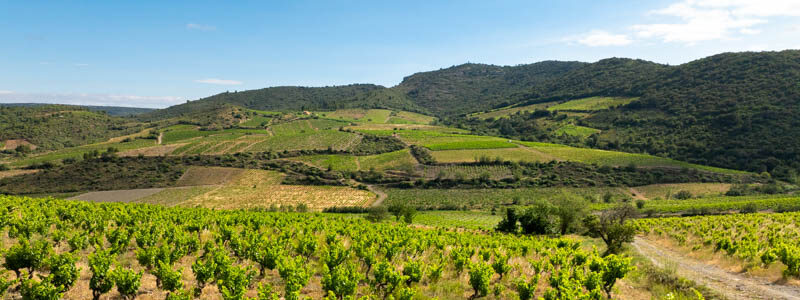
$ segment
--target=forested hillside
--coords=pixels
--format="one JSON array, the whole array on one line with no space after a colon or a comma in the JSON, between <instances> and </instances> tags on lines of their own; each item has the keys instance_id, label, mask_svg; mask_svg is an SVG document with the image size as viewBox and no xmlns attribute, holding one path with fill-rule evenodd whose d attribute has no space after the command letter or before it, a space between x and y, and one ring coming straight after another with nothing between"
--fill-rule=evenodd
<instances>
[{"instance_id":1,"label":"forested hillside","mask_svg":"<svg viewBox=\"0 0 800 300\"><path fill-rule=\"evenodd\" d=\"M639 100L619 109L601 112L586 119L586 125L604 130L601 138L605 147L627 151L659 154L696 163L755 171L766 171L786 177L796 176L791 172L800 169L800 83L800 51L722 54L667 69L643 91Z\"/></svg>"},{"instance_id":2,"label":"forested hillside","mask_svg":"<svg viewBox=\"0 0 800 300\"><path fill-rule=\"evenodd\" d=\"M134 133L140 131L144 128L142 124L123 118L113 117L101 112L94 112L79 106L57 105L39 105L30 107L22 106L0 106L0 142L7 142L14 139L16 143L21 143L40 150L51 150L103 141L113 137Z\"/></svg>"}]
</instances>

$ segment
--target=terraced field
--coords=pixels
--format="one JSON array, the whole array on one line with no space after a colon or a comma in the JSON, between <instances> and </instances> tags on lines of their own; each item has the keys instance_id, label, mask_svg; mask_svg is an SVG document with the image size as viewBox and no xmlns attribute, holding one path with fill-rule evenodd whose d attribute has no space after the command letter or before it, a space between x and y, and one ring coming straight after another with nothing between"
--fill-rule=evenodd
<instances>
[{"instance_id":1,"label":"terraced field","mask_svg":"<svg viewBox=\"0 0 800 300\"><path fill-rule=\"evenodd\" d=\"M602 195L609 193L614 201L619 201L630 198L627 190L622 188L603 187L605 188L572 188L568 189L556 188L532 188L510 189L386 189L385 191L388 196L384 203L388 205L397 204L409 205L426 209L477 209L486 210L496 207L511 205L528 205L538 200L549 200L565 191L577 194L591 202L602 202Z\"/></svg>"},{"instance_id":2,"label":"terraced field","mask_svg":"<svg viewBox=\"0 0 800 300\"><path fill-rule=\"evenodd\" d=\"M527 149L520 147L514 148L490 149L445 150L443 151L433 151L432 155L439 163L453 163L474 162L478 161L481 157L486 157L493 159L498 157L506 161L544 162L559 160L557 157L531 149Z\"/></svg>"},{"instance_id":3,"label":"terraced field","mask_svg":"<svg viewBox=\"0 0 800 300\"><path fill-rule=\"evenodd\" d=\"M340 110L325 112L315 112L315 114L325 118L350 122L356 123L377 124L429 124L436 118L412 112L402 111L395 111L383 109L340 109Z\"/></svg>"},{"instance_id":4,"label":"terraced field","mask_svg":"<svg viewBox=\"0 0 800 300\"><path fill-rule=\"evenodd\" d=\"M613 97L590 97L588 98L576 99L546 108L551 111L591 111L604 110L613 107L627 104L638 99L639 98Z\"/></svg>"},{"instance_id":5,"label":"terraced field","mask_svg":"<svg viewBox=\"0 0 800 300\"><path fill-rule=\"evenodd\" d=\"M494 119L507 117L510 115L515 114L519 112L532 112L538 109L545 109L558 103L554 102L549 102L545 103L539 103L530 105L514 107L504 108L499 109L477 114L470 115L470 117L481 119L496 118Z\"/></svg>"},{"instance_id":6,"label":"terraced field","mask_svg":"<svg viewBox=\"0 0 800 300\"><path fill-rule=\"evenodd\" d=\"M439 165L435 166L420 166L421 170L425 177L429 178L452 179L457 179L462 178L467 179L476 178L483 176L488 175L490 179L497 180L512 177L512 172L508 167L491 165L487 166L463 165Z\"/></svg>"},{"instance_id":7,"label":"terraced field","mask_svg":"<svg viewBox=\"0 0 800 300\"><path fill-rule=\"evenodd\" d=\"M277 172L261 170L247 170L226 185L179 203L180 206L201 207L220 209L237 209L264 208L286 206L295 206L304 204L313 210L320 210L327 207L336 206L362 206L367 205L376 197L370 192L347 187L335 186L304 186L284 185L280 184L285 175Z\"/></svg>"},{"instance_id":8,"label":"terraced field","mask_svg":"<svg viewBox=\"0 0 800 300\"><path fill-rule=\"evenodd\" d=\"M368 170L373 169L377 171L382 171L392 169L404 169L402 170L412 169L417 162L408 149L375 155L361 156L339 155L320 155L302 156L290 159L303 162L325 169L330 169L338 171L347 171Z\"/></svg>"}]
</instances>

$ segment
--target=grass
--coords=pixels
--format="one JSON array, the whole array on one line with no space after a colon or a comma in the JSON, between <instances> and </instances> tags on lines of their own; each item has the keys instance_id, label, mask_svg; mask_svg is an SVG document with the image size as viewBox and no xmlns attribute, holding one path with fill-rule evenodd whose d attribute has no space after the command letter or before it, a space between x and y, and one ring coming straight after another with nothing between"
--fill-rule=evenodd
<instances>
[{"instance_id":1,"label":"grass","mask_svg":"<svg viewBox=\"0 0 800 300\"><path fill-rule=\"evenodd\" d=\"M156 140L148 139L134 139L129 142L122 142L110 143L106 142L62 149L24 158L13 162L9 165L17 167L29 165L35 163L40 163L50 161L62 160L68 158L73 158L77 159L82 158L83 154L95 150L102 152L105 152L107 148L112 147L116 148L121 151L136 149L153 146L155 146Z\"/></svg>"},{"instance_id":2,"label":"grass","mask_svg":"<svg viewBox=\"0 0 800 300\"><path fill-rule=\"evenodd\" d=\"M507 161L543 162L548 162L555 159L553 156L536 151L532 151L521 147L518 148L484 149L452 150L438 151L431 152L433 156L439 163L451 163L474 162L479 160L479 158L485 156L493 159L499 157Z\"/></svg>"},{"instance_id":3,"label":"grass","mask_svg":"<svg viewBox=\"0 0 800 300\"><path fill-rule=\"evenodd\" d=\"M215 189L217 187L207 186L193 186L191 187L168 188L149 196L138 199L134 202L160 205L165 206L174 206L195 197L202 195Z\"/></svg>"},{"instance_id":4,"label":"grass","mask_svg":"<svg viewBox=\"0 0 800 300\"><path fill-rule=\"evenodd\" d=\"M512 205L528 205L537 200L548 200L558 195L564 190L575 193L586 199L593 199L597 202L604 193L611 193L615 200L625 198L628 194L626 190L620 188L604 187L602 188L531 188L509 189L386 189L387 198L384 203L388 205L395 204L401 204L430 209L477 209L486 210L496 207Z\"/></svg>"},{"instance_id":5,"label":"grass","mask_svg":"<svg viewBox=\"0 0 800 300\"><path fill-rule=\"evenodd\" d=\"M467 179L476 178L486 173L492 180L498 180L511 177L513 172L506 166L496 166L492 165L486 166L464 165L442 165L440 166L423 166L423 170L424 176L431 178L452 179L463 178Z\"/></svg>"},{"instance_id":6,"label":"grass","mask_svg":"<svg viewBox=\"0 0 800 300\"><path fill-rule=\"evenodd\" d=\"M672 194L673 196L680 191L688 191L693 195L698 197L721 196L730 189L731 184L721 183L685 183L681 184L658 184L638 187L634 188L641 193L645 197L649 199L661 198L662 199L670 199Z\"/></svg>"},{"instance_id":7,"label":"grass","mask_svg":"<svg viewBox=\"0 0 800 300\"><path fill-rule=\"evenodd\" d=\"M486 112L469 115L472 117L482 119L495 118L495 119L507 117L518 112L530 112L534 111L538 109L545 109L550 106L554 104L553 102L549 102L545 103L540 103L523 106L503 108Z\"/></svg>"},{"instance_id":8,"label":"grass","mask_svg":"<svg viewBox=\"0 0 800 300\"><path fill-rule=\"evenodd\" d=\"M258 115L260 116L255 116L245 122L241 123L240 122L240 126L251 127L265 127L265 125L270 123L269 122L273 119L271 117L267 117Z\"/></svg>"},{"instance_id":9,"label":"grass","mask_svg":"<svg viewBox=\"0 0 800 300\"><path fill-rule=\"evenodd\" d=\"M555 132L558 135L562 135L564 134L572 136L576 136L585 138L593 134L601 132L601 130L572 124L567 124L558 128Z\"/></svg>"},{"instance_id":10,"label":"grass","mask_svg":"<svg viewBox=\"0 0 800 300\"><path fill-rule=\"evenodd\" d=\"M449 142L441 142L427 143L423 145L433 151L446 150L475 149L486 149L509 148L516 148L516 145L507 141L501 140L460 140Z\"/></svg>"},{"instance_id":11,"label":"grass","mask_svg":"<svg viewBox=\"0 0 800 300\"><path fill-rule=\"evenodd\" d=\"M410 154L410 150L406 149L375 155L357 157L361 168L361 170L369 170L374 168L375 170L380 171L391 169L410 169L417 163L414 157Z\"/></svg>"},{"instance_id":12,"label":"grass","mask_svg":"<svg viewBox=\"0 0 800 300\"><path fill-rule=\"evenodd\" d=\"M309 131L304 133L292 134L284 134L266 138L250 147L246 150L251 152L292 150L310 150L317 149L322 150L330 148L338 150L345 150L357 144L361 137L356 134L334 130L322 130L318 131Z\"/></svg>"},{"instance_id":13,"label":"grass","mask_svg":"<svg viewBox=\"0 0 800 300\"><path fill-rule=\"evenodd\" d=\"M309 156L303 156L292 158L290 160L300 161L325 169L331 168L330 169L338 171L358 171L358 165L356 162L357 157L348 155L311 155Z\"/></svg>"},{"instance_id":14,"label":"grass","mask_svg":"<svg viewBox=\"0 0 800 300\"><path fill-rule=\"evenodd\" d=\"M479 230L493 230L503 217L499 215L494 215L485 211L424 211L418 213L414 218L414 224L439 227L452 228L459 228Z\"/></svg>"},{"instance_id":15,"label":"grass","mask_svg":"<svg viewBox=\"0 0 800 300\"><path fill-rule=\"evenodd\" d=\"M407 169L412 168L416 163L416 161L407 149L397 151L375 155L363 156L337 155L316 155L296 157L290 159L292 160L305 162L324 169L330 168L337 171L347 171L368 170L373 169L380 171L391 169Z\"/></svg>"},{"instance_id":16,"label":"grass","mask_svg":"<svg viewBox=\"0 0 800 300\"><path fill-rule=\"evenodd\" d=\"M746 172L700 165L693 164L649 155L601 150L595 149L570 147L562 145L533 142L518 142L519 144L561 160L573 161L591 164L607 165L612 166L624 166L632 164L641 167L667 167L688 168L727 174L745 174Z\"/></svg>"},{"instance_id":17,"label":"grass","mask_svg":"<svg viewBox=\"0 0 800 300\"><path fill-rule=\"evenodd\" d=\"M548 110L553 111L592 111L603 110L618 106L627 104L638 99L639 98L615 97L588 97L590 98L585 98L573 100L549 107Z\"/></svg>"},{"instance_id":18,"label":"grass","mask_svg":"<svg viewBox=\"0 0 800 300\"><path fill-rule=\"evenodd\" d=\"M215 208L216 209L234 209L267 208L273 206L280 206L306 204L311 210L320 210L327 207L336 206L360 206L367 205L376 197L371 192L340 186L307 186L281 185L284 175L278 172L261 170L246 170L226 185L179 203L182 206Z\"/></svg>"},{"instance_id":19,"label":"grass","mask_svg":"<svg viewBox=\"0 0 800 300\"><path fill-rule=\"evenodd\" d=\"M200 167L194 166L188 168L176 183L177 186L187 186L210 185L216 185L225 184L242 173L244 169L217 167Z\"/></svg>"}]
</instances>

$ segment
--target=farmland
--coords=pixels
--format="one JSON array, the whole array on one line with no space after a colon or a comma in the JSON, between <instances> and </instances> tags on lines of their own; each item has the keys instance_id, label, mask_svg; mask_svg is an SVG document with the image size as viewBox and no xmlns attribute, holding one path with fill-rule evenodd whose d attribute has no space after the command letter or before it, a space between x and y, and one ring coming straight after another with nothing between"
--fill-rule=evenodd
<instances>
[{"instance_id":1,"label":"farmland","mask_svg":"<svg viewBox=\"0 0 800 300\"><path fill-rule=\"evenodd\" d=\"M585 98L568 101L560 104L548 107L547 109L551 111L592 111L603 110L618 106L627 104L633 101L637 100L637 98L611 97L588 97L590 98Z\"/></svg>"},{"instance_id":2,"label":"farmland","mask_svg":"<svg viewBox=\"0 0 800 300\"><path fill-rule=\"evenodd\" d=\"M567 238L551 238L450 232L406 227L388 223L373 224L360 220L312 214L262 213L239 211L214 211L192 208L166 208L157 206L126 204L97 204L0 196L3 207L13 207L18 214L9 220L9 224L21 224L30 219L56 223L55 210L78 215L77 220L62 221L62 231L74 241L70 243L75 258L59 265L73 266L67 274L76 274L65 281L54 282L56 277L27 280L27 284L62 286L46 291L55 298L88 298L94 289L111 297L145 295L160 298L173 293L186 293L195 288L200 296L218 298L221 290L251 296L262 293L293 299L308 296L318 298L327 293L344 296L381 295L401 295L447 299L460 299L474 294L491 297L489 282L502 286L496 298L516 297L518 289L511 278L534 277L543 263L556 254L589 258L559 262L561 272L603 275L605 271L589 268L589 264L605 263L622 266L609 281L612 286L629 271L630 260L616 256L600 257L595 253L571 246L579 243ZM570 283L572 294L604 294L600 289L585 288L578 281L547 275L529 292L538 294L563 294L552 286ZM68 247L54 247L53 233L50 229L40 232L35 243L46 245L42 259L65 254ZM87 219L110 227L102 233L90 232L91 243L77 243L75 236L86 234L79 224ZM27 246L28 238L24 234L8 241L12 254ZM99 278L110 278L111 286L105 289L87 288L89 280L95 281ZM47 273L63 272L54 264L30 266L30 270ZM389 288L381 288L385 272L401 277ZM393 239L422 241L417 251L407 244L391 244ZM205 233L189 230L192 220L202 220ZM120 231L129 232L137 240L116 238ZM338 288L331 282L351 282L348 288ZM133 273L133 280L123 280L118 274ZM262 260L259 250L274 253ZM99 258L110 262L103 267L97 266ZM291 242L289 236L300 236L299 242ZM91 265L91 268L74 268L76 264ZM337 260L328 259L333 253L340 253ZM207 265L214 266L208 273L201 270ZM27 287L11 291L27 293ZM375 262L364 265L360 262L366 259ZM328 273L343 268L350 271ZM212 238L222 233L221 241ZM420 272L408 272L416 267Z\"/></svg>"},{"instance_id":3,"label":"farmland","mask_svg":"<svg viewBox=\"0 0 800 300\"><path fill-rule=\"evenodd\" d=\"M713 260L736 272L747 272L752 275L766 277L769 281L788 280L790 284L800 285L800 259L797 241L800 236L800 213L781 213L767 214L757 213L756 214L668 218L639 220L636 224L648 239L664 240L673 247L689 252L692 256L707 260Z\"/></svg>"},{"instance_id":4,"label":"farmland","mask_svg":"<svg viewBox=\"0 0 800 300\"><path fill-rule=\"evenodd\" d=\"M281 184L284 176L280 173L271 171L255 170L246 170L228 184L201 195L189 199L178 204L182 206L215 208L220 209L243 209L281 207L304 205L313 210L319 210L326 207L335 206L360 206L367 205L375 197L372 193L347 187L327 186L294 186Z\"/></svg>"},{"instance_id":5,"label":"farmland","mask_svg":"<svg viewBox=\"0 0 800 300\"><path fill-rule=\"evenodd\" d=\"M403 169L405 170L413 168L416 162L407 149L375 155L360 156L338 155L320 155L302 156L290 159L308 163L321 168L330 169L338 171L374 170L381 171L393 169Z\"/></svg>"}]
</instances>

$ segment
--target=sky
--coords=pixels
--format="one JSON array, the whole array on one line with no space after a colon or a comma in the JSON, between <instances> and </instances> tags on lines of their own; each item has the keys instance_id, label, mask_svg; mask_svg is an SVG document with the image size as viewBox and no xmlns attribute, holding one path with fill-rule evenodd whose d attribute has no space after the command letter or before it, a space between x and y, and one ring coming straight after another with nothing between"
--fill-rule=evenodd
<instances>
[{"instance_id":1,"label":"sky","mask_svg":"<svg viewBox=\"0 0 800 300\"><path fill-rule=\"evenodd\" d=\"M664 0L648 1L572 0L534 1L414 1L56 1L0 1L0 102L31 102L148 107L160 108L224 92L286 85L323 86L365 83L395 86L406 76L469 62L502 65L527 64L545 60L594 61L610 57L638 58L673 65L724 52L800 49L800 0Z\"/></svg>"}]
</instances>

